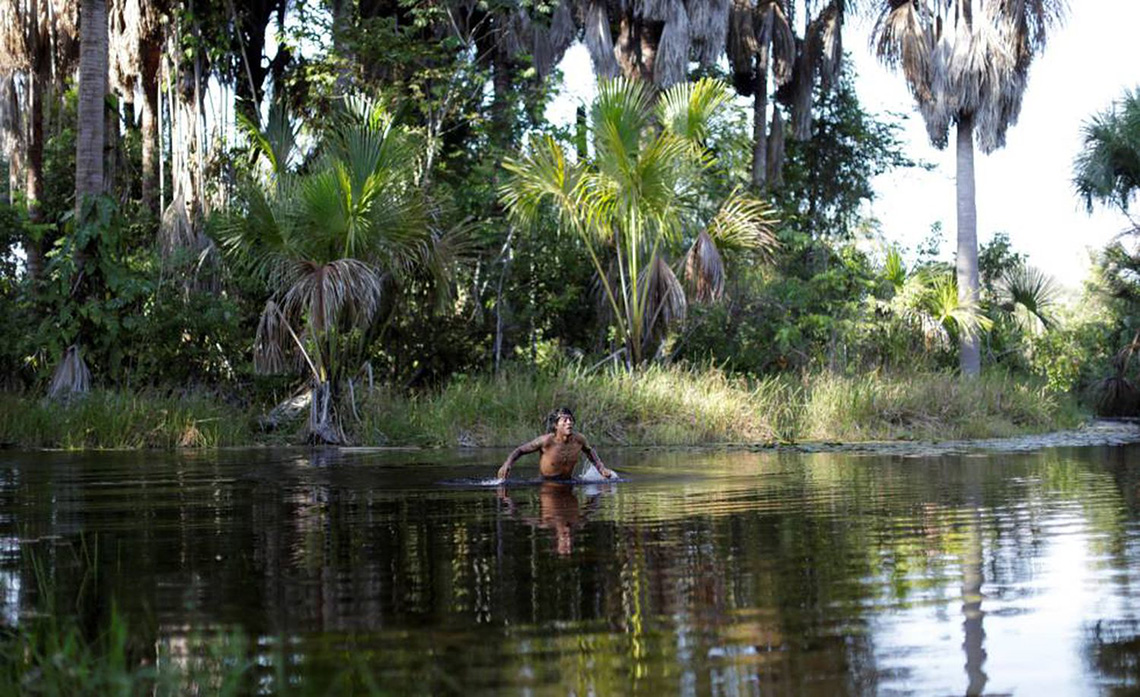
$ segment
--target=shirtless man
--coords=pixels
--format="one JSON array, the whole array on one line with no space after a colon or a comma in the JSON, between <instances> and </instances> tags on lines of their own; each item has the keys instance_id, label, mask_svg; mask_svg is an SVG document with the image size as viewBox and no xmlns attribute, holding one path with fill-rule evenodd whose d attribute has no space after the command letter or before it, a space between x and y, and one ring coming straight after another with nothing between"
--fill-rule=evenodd
<instances>
[{"instance_id":1,"label":"shirtless man","mask_svg":"<svg viewBox=\"0 0 1140 697\"><path fill-rule=\"evenodd\" d=\"M599 473L606 478L612 478L617 475L604 465L584 436L574 432L574 418L569 409L562 408L550 415L554 421L550 432L516 448L508 457L498 471L498 478L504 480L508 477L512 466L520 456L537 451L540 452L539 467L543 479L566 480L570 479L582 453L597 467Z\"/></svg>"}]
</instances>

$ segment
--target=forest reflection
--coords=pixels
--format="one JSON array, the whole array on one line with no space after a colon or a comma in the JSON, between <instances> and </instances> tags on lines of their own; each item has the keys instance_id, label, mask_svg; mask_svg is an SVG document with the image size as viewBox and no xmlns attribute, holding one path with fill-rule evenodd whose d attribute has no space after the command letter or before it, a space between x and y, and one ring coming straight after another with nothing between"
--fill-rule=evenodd
<instances>
[{"instance_id":1,"label":"forest reflection","mask_svg":"<svg viewBox=\"0 0 1140 697\"><path fill-rule=\"evenodd\" d=\"M607 452L626 482L596 485L519 483L502 489L440 484L491 472L497 453L352 453L265 451L180 455L5 453L0 466L0 574L4 616L10 623L48 606L77 614L95 632L115 602L144 646L175 646L193 632L232 628L254 638L247 651L265 654L289 646L289 670L300 680L331 674L351 654L395 693L528 691L539 694L871 694L884 692L977 694L1063 685L1066 695L1139 687L1135 587L1140 569L1139 450L1115 447L982 457L894 458L776 452Z\"/></svg>"}]
</instances>

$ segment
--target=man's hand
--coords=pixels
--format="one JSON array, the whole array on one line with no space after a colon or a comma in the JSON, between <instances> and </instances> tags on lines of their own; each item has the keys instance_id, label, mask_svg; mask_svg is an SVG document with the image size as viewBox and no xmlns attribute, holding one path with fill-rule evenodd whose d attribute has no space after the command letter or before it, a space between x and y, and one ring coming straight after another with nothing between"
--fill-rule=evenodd
<instances>
[{"instance_id":1,"label":"man's hand","mask_svg":"<svg viewBox=\"0 0 1140 697\"><path fill-rule=\"evenodd\" d=\"M501 480L505 480L509 475L511 468L511 464L504 463L499 469L497 474L497 478Z\"/></svg>"},{"instance_id":2,"label":"man's hand","mask_svg":"<svg viewBox=\"0 0 1140 697\"><path fill-rule=\"evenodd\" d=\"M599 461L595 464L599 474L608 479L617 477L616 473L609 469L603 464Z\"/></svg>"}]
</instances>

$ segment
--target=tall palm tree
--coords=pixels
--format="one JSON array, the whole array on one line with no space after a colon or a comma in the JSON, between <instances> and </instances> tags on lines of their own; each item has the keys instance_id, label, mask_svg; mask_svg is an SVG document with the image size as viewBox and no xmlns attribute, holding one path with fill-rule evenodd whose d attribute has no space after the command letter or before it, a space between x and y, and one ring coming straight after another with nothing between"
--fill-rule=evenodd
<instances>
[{"instance_id":1,"label":"tall palm tree","mask_svg":"<svg viewBox=\"0 0 1140 697\"><path fill-rule=\"evenodd\" d=\"M950 125L956 126L957 248L957 285L962 305L977 304L979 288L974 167L974 142L986 153L1003 146L1007 129L1017 121L1032 59L1043 49L1048 32L1063 12L1063 0L885 0L873 34L879 57L887 64L901 69L924 119L931 142L939 149L947 144ZM960 368L964 375L976 375L980 370L980 337L962 334L960 348Z\"/></svg>"},{"instance_id":2,"label":"tall palm tree","mask_svg":"<svg viewBox=\"0 0 1140 697\"><path fill-rule=\"evenodd\" d=\"M687 301L681 285L667 260L691 243L685 261L686 272L700 297L713 298L722 291L724 266L718 246L767 251L776 245L770 229L770 209L761 201L736 192L709 217L702 205L701 180L709 175L713 157L703 145L712 116L729 98L725 84L708 79L674 86L655 101L653 88L640 81L618 79L602 83L592 110L594 157L572 161L559 143L548 137L532 143L528 152L503 164L512 175L500 192L511 216L524 226L535 224L540 216L552 213L561 228L578 234L594 266L631 366L641 365L672 319L683 318Z\"/></svg>"},{"instance_id":3,"label":"tall palm tree","mask_svg":"<svg viewBox=\"0 0 1140 697\"><path fill-rule=\"evenodd\" d=\"M392 308L398 280L420 267L440 268L431 261L439 240L433 237L428 207L418 177L425 146L416 133L397 124L389 110L380 104L355 98L321 143L319 157L304 175L288 171L296 131L276 111L270 128L253 139L270 167L271 186L258 181L247 189L243 208L234 211L217 232L221 246L230 258L249 265L269 282L272 292L261 317L255 343L255 366L263 372L284 372L300 367L311 377L312 398L306 436L311 442L342 443L348 441L342 423L341 388L359 365Z\"/></svg>"},{"instance_id":4,"label":"tall palm tree","mask_svg":"<svg viewBox=\"0 0 1140 697\"><path fill-rule=\"evenodd\" d=\"M1126 91L1122 100L1107 110L1095 116L1084 125L1082 149L1075 159L1073 181L1075 189L1091 212L1094 202L1113 205L1128 216L1130 202L1140 190L1140 89ZM1139 230L1140 225L1133 224Z\"/></svg>"},{"instance_id":5,"label":"tall palm tree","mask_svg":"<svg viewBox=\"0 0 1140 697\"><path fill-rule=\"evenodd\" d=\"M76 152L76 234L72 246L75 272L72 293L82 295L85 291L86 243L80 233L95 209L93 200L104 193L104 155L105 107L109 72L107 0L83 0L80 7L80 48L78 81ZM82 336L77 336L75 344L68 348L54 373L48 392L52 397L63 397L88 391L90 374L82 355L81 346Z\"/></svg>"}]
</instances>

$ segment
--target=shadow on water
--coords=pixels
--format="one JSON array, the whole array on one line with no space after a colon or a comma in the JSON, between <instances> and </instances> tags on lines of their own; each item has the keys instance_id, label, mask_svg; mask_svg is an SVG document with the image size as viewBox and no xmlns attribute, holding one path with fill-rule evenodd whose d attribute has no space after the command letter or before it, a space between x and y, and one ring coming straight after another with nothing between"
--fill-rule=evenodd
<instances>
[{"instance_id":1,"label":"shadow on water","mask_svg":"<svg viewBox=\"0 0 1140 697\"><path fill-rule=\"evenodd\" d=\"M1093 448L983 457L898 458L825 454L634 450L605 453L624 481L569 485L537 481L487 487L506 451L405 451L265 450L200 453L0 453L0 617L7 628L26 626L47 612L74 617L85 635L98 636L117 611L148 661L163 651L190 651L191 637L218 631L249 639L230 646L254 665L271 666L294 684L328 685L351 654L357 674L391 693L680 694L1128 694L1140 690L1136 584L1140 564L1140 448Z\"/></svg>"}]
</instances>

